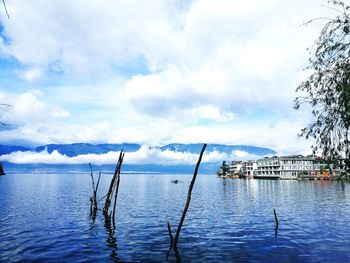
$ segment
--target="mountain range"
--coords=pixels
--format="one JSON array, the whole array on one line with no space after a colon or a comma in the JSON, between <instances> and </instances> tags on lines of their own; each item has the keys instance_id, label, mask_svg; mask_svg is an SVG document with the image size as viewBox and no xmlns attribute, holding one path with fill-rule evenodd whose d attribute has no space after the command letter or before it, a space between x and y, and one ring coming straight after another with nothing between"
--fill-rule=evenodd
<instances>
[{"instance_id":1,"label":"mountain range","mask_svg":"<svg viewBox=\"0 0 350 263\"><path fill-rule=\"evenodd\" d=\"M123 149L125 153L138 152L143 146L139 144L132 143L112 144L101 144L75 143L73 144L51 144L34 147L7 145L0 145L0 156L6 155L17 152L38 153L45 151L50 154L56 151L68 157L74 157L87 154L105 154L109 152L118 152ZM12 163L8 161L3 161L4 166L6 171L10 173L66 173L89 172L89 166L83 163L77 164L68 164L22 163ZM185 164L174 165L170 163L162 164L153 163L145 163L123 164L123 172L132 173L142 173L146 172L155 173L193 173L193 165ZM240 151L249 155L260 156L262 157L277 154L274 150L267 148L243 145L235 145L207 144L206 153L216 152L220 154L225 152L228 156L234 151ZM156 150L163 153L167 156L169 152L186 154L189 153L198 154L202 148L202 144L186 144L174 143L161 146L152 146L147 150ZM222 160L217 160L213 162L205 162L201 164L200 169L201 173L214 174L218 168ZM115 164L108 164L104 165L97 165L96 169L106 173L113 172Z\"/></svg>"}]
</instances>

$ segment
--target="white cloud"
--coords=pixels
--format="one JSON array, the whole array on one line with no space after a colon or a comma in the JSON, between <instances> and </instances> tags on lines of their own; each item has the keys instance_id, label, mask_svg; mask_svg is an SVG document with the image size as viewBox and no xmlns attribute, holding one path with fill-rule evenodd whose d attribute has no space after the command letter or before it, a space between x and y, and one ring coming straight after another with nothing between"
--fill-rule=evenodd
<instances>
[{"instance_id":1,"label":"white cloud","mask_svg":"<svg viewBox=\"0 0 350 263\"><path fill-rule=\"evenodd\" d=\"M27 70L19 72L20 77L24 79L29 82L32 82L40 79L43 75L44 74L42 70L38 68L32 68Z\"/></svg>"},{"instance_id":2,"label":"white cloud","mask_svg":"<svg viewBox=\"0 0 350 263\"><path fill-rule=\"evenodd\" d=\"M12 105L11 114L1 113L0 120L14 125L12 130L0 131L0 141L28 140L34 143L63 142L135 142L151 144L174 142L215 142L235 144L250 144L270 147L281 152L300 152L308 144L297 139L298 130L307 123L309 116L293 113L292 104L295 89L303 76L302 69L307 61L306 48L312 44L319 31L321 23L306 28L299 25L311 18L327 15L331 10L322 8L319 0L300 1L255 0L251 1L225 0L196 0L192 1L160 0L141 1L131 0L97 2L92 0L62 1L31 1L19 0L8 3L11 20L1 18L4 30L0 39L0 54L4 57L13 57L19 64L13 68L32 87L39 80L46 80L33 88L41 92L22 89L18 92L10 91L16 87L10 86L0 93L0 102L5 101ZM259 111L267 113L263 116L250 116Z\"/></svg>"},{"instance_id":3,"label":"white cloud","mask_svg":"<svg viewBox=\"0 0 350 263\"><path fill-rule=\"evenodd\" d=\"M147 30L150 36L154 37L154 33L164 34L158 30L163 23L171 23L171 16L170 9L175 1L162 1L158 0L144 1L105 1L102 5L91 0L85 1L79 0L73 2L69 1L49 2L34 1L30 4L22 0L7 4L12 17L11 21L3 20L6 34L12 40L10 45L7 45L5 51L25 63L48 67L50 69L61 71L88 72L92 69L106 69L111 64L120 64L141 55L143 47L142 32Z\"/></svg>"},{"instance_id":4,"label":"white cloud","mask_svg":"<svg viewBox=\"0 0 350 263\"><path fill-rule=\"evenodd\" d=\"M193 119L195 121L202 119L206 119L211 120L218 122L224 122L233 121L236 117L233 113L229 112L223 112L218 107L211 105L203 105L205 106L200 106L196 108L193 108L188 110L184 110L184 115L185 117Z\"/></svg>"},{"instance_id":5,"label":"white cloud","mask_svg":"<svg viewBox=\"0 0 350 263\"><path fill-rule=\"evenodd\" d=\"M250 155L246 152L238 150L237 150L233 152L235 153L235 155L240 158L245 158Z\"/></svg>"},{"instance_id":6,"label":"white cloud","mask_svg":"<svg viewBox=\"0 0 350 263\"><path fill-rule=\"evenodd\" d=\"M51 122L51 117L65 117L69 116L69 112L59 107L60 106L50 105L49 103L45 102L43 92L39 90L31 90L26 92L13 94L9 93L0 92L0 101L6 102L9 106L7 108L8 111L0 111L0 120L5 123L10 125L12 129L16 128L21 127L20 129L25 130L35 130L43 125Z\"/></svg>"},{"instance_id":7,"label":"white cloud","mask_svg":"<svg viewBox=\"0 0 350 263\"><path fill-rule=\"evenodd\" d=\"M231 110L233 114L239 114L245 111L249 107L261 106L271 110L278 109L287 115L292 111L292 102L295 89L299 82L299 76L306 62L306 47L312 44L312 39L315 35L299 25L309 16L305 10L297 13L299 20L292 17L283 9L279 10L281 4L276 1L264 1L254 2L255 8L246 8L245 4L240 4L233 1L223 1L213 4L208 1L196 1L189 7L182 30L176 34L184 39L176 50L181 50L180 54L171 55L173 51L169 49L166 63L159 66L157 71L149 74L135 76L125 85L126 95L141 113L173 115L183 109L187 110L211 104L223 111Z\"/></svg>"},{"instance_id":8,"label":"white cloud","mask_svg":"<svg viewBox=\"0 0 350 263\"><path fill-rule=\"evenodd\" d=\"M6 102L9 106L7 112L1 112L0 118L2 122L12 125L19 125L28 123L32 123L36 121L40 121L47 116L45 104L39 99L41 92L38 90L33 90L18 94L12 94L8 93L0 92L0 98L2 102Z\"/></svg>"},{"instance_id":9,"label":"white cloud","mask_svg":"<svg viewBox=\"0 0 350 263\"><path fill-rule=\"evenodd\" d=\"M13 110L15 114L21 118L26 119L31 119L33 117L40 116L44 111L44 104L38 99L36 94L33 92L28 92L20 94L15 100L15 104L13 106Z\"/></svg>"},{"instance_id":10,"label":"white cloud","mask_svg":"<svg viewBox=\"0 0 350 263\"><path fill-rule=\"evenodd\" d=\"M52 116L56 118L62 118L69 117L70 115L70 113L68 111L60 109L58 109L52 112Z\"/></svg>"},{"instance_id":11,"label":"white cloud","mask_svg":"<svg viewBox=\"0 0 350 263\"><path fill-rule=\"evenodd\" d=\"M41 152L16 152L9 154L0 156L0 160L20 164L36 163L51 164L81 164L92 163L100 165L103 164L115 164L120 152L113 152L113 151L103 154L84 154L72 157L61 154L56 150L51 153L49 153L45 150ZM124 164L149 164L172 165L195 165L198 159L198 154L195 154L187 152L175 152L167 150L162 151L157 148L150 148L147 146L142 146L138 151L125 153ZM242 151L234 151L230 154L222 153L215 151L204 154L203 159L203 163L213 163L220 162L224 160L241 160L262 158L260 156L252 155Z\"/></svg>"},{"instance_id":12,"label":"white cloud","mask_svg":"<svg viewBox=\"0 0 350 263\"><path fill-rule=\"evenodd\" d=\"M209 104L192 108L185 109L177 114L177 118L169 115L169 118L153 117L146 115L128 114L129 107L122 108L117 104L112 108L113 97L111 100L111 105L106 108L106 112L101 114L92 112L88 109L73 114L52 104L51 101L41 100L42 93L34 91L16 96L0 93L0 97L12 103L11 114L1 112L2 121L9 123L11 126L0 132L0 141L8 144L29 143L33 145L38 145L52 143L69 143L80 142L103 143L114 143L133 142L150 145L159 145L173 142L184 143L203 143L242 144L266 147L272 148L282 154L303 152L310 145L297 137L297 133L307 124L308 116L296 111L291 118L283 121L277 118L270 120L265 117L254 120L247 119L242 123L240 117L224 111L214 105ZM115 122L116 115L120 110L122 113ZM206 121L215 121L210 125L206 125ZM85 124L86 120L91 121L89 126ZM81 106L85 103L76 103ZM91 105L88 101L86 105Z\"/></svg>"}]
</instances>

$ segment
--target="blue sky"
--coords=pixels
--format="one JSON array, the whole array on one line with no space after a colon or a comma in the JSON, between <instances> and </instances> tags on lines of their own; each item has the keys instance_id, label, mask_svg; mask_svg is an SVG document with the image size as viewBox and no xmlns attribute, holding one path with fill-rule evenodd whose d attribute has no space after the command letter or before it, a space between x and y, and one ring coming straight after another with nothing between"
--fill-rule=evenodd
<instances>
[{"instance_id":1,"label":"blue sky","mask_svg":"<svg viewBox=\"0 0 350 263\"><path fill-rule=\"evenodd\" d=\"M149 145L162 145L173 142L188 143L205 142L209 143L242 144L269 147L282 154L308 153L310 143L298 138L298 131L309 122L311 117L307 109L295 112L292 107L296 87L309 73L302 70L307 64L308 53L306 49L312 45L321 29L322 21L307 27L301 26L303 22L316 17L333 15L332 11L322 6L326 1L311 0L307 1L255 0L250 1L220 0L196 0L192 1L160 0L139 1L133 0L106 1L102 3L90 0L62 1L19 1L6 1L11 18L7 19L4 10L0 10L0 102L10 104L10 113L0 112L0 121L8 123L10 127L0 128L0 143L36 145L50 143L70 143L74 142L109 143L134 142Z\"/></svg>"}]
</instances>

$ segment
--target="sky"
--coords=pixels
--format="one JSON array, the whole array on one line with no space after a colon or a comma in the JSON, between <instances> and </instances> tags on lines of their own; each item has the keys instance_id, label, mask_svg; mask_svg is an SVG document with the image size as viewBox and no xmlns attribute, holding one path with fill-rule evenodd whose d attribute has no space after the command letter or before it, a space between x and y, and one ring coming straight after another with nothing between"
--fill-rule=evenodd
<instances>
[{"instance_id":1,"label":"sky","mask_svg":"<svg viewBox=\"0 0 350 263\"><path fill-rule=\"evenodd\" d=\"M303 23L313 18L334 16L334 11L326 7L326 1L314 0L253 0L247 1L225 0L137 0L109 0L103 1L81 0L70 1L6 0L10 20L4 10L0 8L0 103L4 103L0 112L0 121L9 125L0 127L0 144L41 145L51 143L121 143L130 142L145 145L164 145L170 143L212 143L250 145L272 148L280 154L310 153L310 142L298 137L300 130L312 120L309 108L305 107L297 111L293 110L293 101L296 96L295 89L310 73L306 69L309 55L306 49L312 46L324 24L322 20L305 27Z\"/></svg>"}]
</instances>

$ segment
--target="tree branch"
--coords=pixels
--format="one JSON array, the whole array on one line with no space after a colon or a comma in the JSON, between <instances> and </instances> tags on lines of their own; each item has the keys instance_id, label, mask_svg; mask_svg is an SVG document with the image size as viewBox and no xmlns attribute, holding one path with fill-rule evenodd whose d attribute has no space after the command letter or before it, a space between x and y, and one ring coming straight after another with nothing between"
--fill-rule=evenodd
<instances>
[{"instance_id":1,"label":"tree branch","mask_svg":"<svg viewBox=\"0 0 350 263\"><path fill-rule=\"evenodd\" d=\"M6 0L2 0L5 11L7 15L8 19L10 19L10 18L7 8L5 1Z\"/></svg>"}]
</instances>

